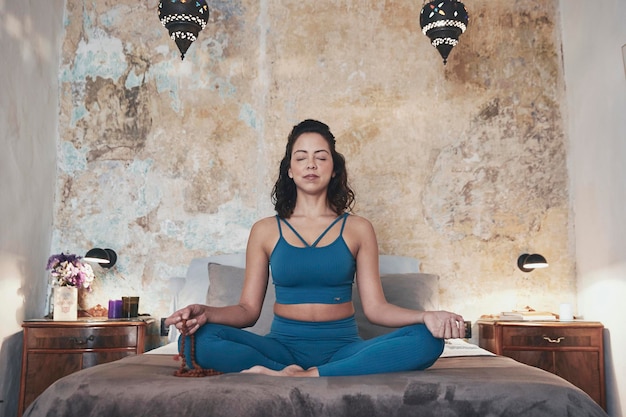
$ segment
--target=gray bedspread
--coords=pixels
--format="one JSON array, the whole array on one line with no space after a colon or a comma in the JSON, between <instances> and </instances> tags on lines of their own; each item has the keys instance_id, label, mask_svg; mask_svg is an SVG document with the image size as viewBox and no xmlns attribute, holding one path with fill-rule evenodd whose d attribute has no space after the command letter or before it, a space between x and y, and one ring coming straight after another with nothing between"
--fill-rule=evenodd
<instances>
[{"instance_id":1,"label":"gray bedspread","mask_svg":"<svg viewBox=\"0 0 626 417\"><path fill-rule=\"evenodd\" d=\"M184 378L172 376L180 364L170 355L139 355L86 369L59 380L47 389L25 412L25 417L72 417L207 416L213 417L296 416L361 417L424 416L525 416L572 416L608 416L586 393L568 382L547 372L499 356L441 357L433 367L425 371L395 373L354 377L286 378L245 374L230 374L201 378Z\"/></svg>"}]
</instances>

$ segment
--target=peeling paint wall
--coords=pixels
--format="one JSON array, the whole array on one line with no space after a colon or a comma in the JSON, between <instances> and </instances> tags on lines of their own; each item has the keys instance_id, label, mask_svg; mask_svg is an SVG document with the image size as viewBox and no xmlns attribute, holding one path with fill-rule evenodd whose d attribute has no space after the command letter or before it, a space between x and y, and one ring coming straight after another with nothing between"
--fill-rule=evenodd
<instances>
[{"instance_id":1,"label":"peeling paint wall","mask_svg":"<svg viewBox=\"0 0 626 417\"><path fill-rule=\"evenodd\" d=\"M94 246L115 248L120 258L113 270L99 270L96 288L84 301L91 306L127 294L141 295L140 310L161 317L169 312L168 278L183 275L192 257L244 250L249 229L256 219L273 214L269 196L289 129L304 118L317 118L329 124L337 137L339 151L346 156L351 182L357 194L356 212L370 219L377 230L381 253L420 258L423 271L441 275L441 308L455 310L473 321L483 314L529 306L556 311L560 302L576 303L573 232L570 216L563 116L563 86L557 1L465 0L471 23L446 64L419 29L420 2L376 1L209 1L210 21L181 64L177 48L157 18L157 2L68 0L61 71L59 166L52 251L82 252ZM516 268L517 257L526 251L543 253L552 266L526 275Z\"/></svg>"}]
</instances>

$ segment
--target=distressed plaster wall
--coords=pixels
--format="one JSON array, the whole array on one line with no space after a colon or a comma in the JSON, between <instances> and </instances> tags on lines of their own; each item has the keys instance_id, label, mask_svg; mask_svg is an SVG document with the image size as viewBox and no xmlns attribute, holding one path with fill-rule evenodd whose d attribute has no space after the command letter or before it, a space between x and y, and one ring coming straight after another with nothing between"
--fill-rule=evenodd
<instances>
[{"instance_id":1,"label":"distressed plaster wall","mask_svg":"<svg viewBox=\"0 0 626 417\"><path fill-rule=\"evenodd\" d=\"M573 231L569 213L566 147L561 109L564 94L557 1L464 1L470 15L469 28L451 54L446 67L419 28L420 2L378 1L209 1L210 23L190 49L182 66L178 51L157 19L157 2L68 0L60 79L60 130L58 178L52 252L69 251L81 253L94 246L115 248L119 256L118 265L110 271L98 271L96 289L84 302L94 305L125 294L141 295L141 311L164 317L169 311L168 278L183 275L192 257L244 250L248 231L257 218L273 214L269 197L290 127L306 117L328 122L337 137L339 151L346 155L351 182L357 194L356 213L368 217L376 228L381 252L420 258L423 271L441 275L441 308L454 310L474 321L482 314L529 306L556 311L560 302L576 303ZM526 274L516 268L517 257L526 251L544 253L552 267Z\"/></svg>"}]
</instances>

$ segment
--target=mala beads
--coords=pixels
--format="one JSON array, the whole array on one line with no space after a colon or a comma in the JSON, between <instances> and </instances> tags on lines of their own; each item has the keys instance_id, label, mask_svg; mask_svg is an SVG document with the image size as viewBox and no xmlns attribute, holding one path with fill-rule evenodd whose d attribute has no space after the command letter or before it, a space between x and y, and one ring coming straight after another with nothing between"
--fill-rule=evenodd
<instances>
[{"instance_id":1,"label":"mala beads","mask_svg":"<svg viewBox=\"0 0 626 417\"><path fill-rule=\"evenodd\" d=\"M186 337L181 334L181 343L179 353L179 355L182 359L180 368L174 372L174 376L185 377L196 377L215 376L223 373L212 369L204 369L197 364L195 360L195 335L191 334L189 337L191 345L190 348L191 350L190 355L192 363L191 369L187 367L186 358L184 354Z\"/></svg>"}]
</instances>

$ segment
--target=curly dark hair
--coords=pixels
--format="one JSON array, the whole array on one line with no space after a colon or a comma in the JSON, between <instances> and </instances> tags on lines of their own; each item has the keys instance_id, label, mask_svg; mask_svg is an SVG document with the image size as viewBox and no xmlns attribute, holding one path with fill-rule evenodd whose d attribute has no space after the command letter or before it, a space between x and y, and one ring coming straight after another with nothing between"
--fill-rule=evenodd
<instances>
[{"instance_id":1,"label":"curly dark hair","mask_svg":"<svg viewBox=\"0 0 626 417\"><path fill-rule=\"evenodd\" d=\"M352 208L355 196L353 191L348 184L345 160L344 156L335 150L335 138L327 125L317 120L307 119L294 126L288 137L285 154L280 164L279 175L272 191L272 201L278 215L283 218L289 218L293 213L295 206L297 193L295 184L288 175L294 143L302 133L318 133L328 142L332 157L334 169L334 175L331 179L328 188L327 197L330 207L339 215Z\"/></svg>"}]
</instances>

